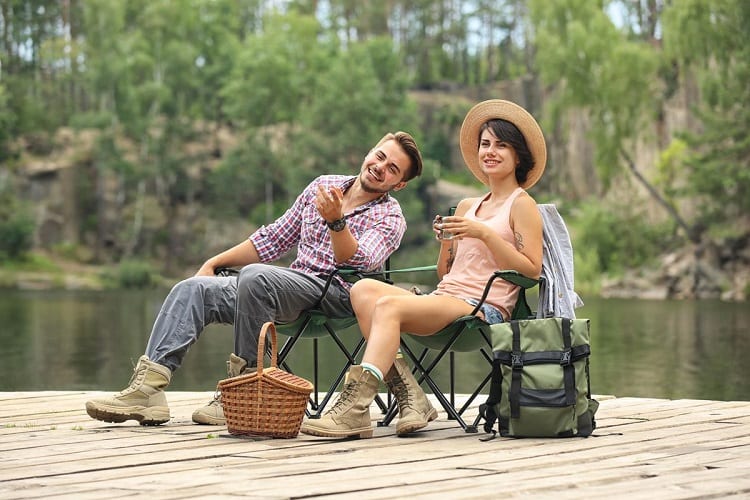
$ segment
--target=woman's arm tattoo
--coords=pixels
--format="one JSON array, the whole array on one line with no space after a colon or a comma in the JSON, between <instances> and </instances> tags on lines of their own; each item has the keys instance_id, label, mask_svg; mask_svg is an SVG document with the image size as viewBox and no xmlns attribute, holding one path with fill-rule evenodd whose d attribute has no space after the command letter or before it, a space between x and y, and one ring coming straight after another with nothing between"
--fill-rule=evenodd
<instances>
[{"instance_id":1,"label":"woman's arm tattoo","mask_svg":"<svg viewBox=\"0 0 750 500\"><path fill-rule=\"evenodd\" d=\"M519 251L523 249L524 248L523 239L522 235L518 232L515 232L516 247Z\"/></svg>"},{"instance_id":2,"label":"woman's arm tattoo","mask_svg":"<svg viewBox=\"0 0 750 500\"><path fill-rule=\"evenodd\" d=\"M448 252L447 267L448 271L450 271L454 262L455 256L453 246L452 242L449 248Z\"/></svg>"}]
</instances>

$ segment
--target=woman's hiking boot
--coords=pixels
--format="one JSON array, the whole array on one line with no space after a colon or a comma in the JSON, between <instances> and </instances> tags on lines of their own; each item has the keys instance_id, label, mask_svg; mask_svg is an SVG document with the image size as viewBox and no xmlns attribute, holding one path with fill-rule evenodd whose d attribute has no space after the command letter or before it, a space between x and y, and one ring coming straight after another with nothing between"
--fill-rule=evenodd
<instances>
[{"instance_id":1,"label":"woman's hiking boot","mask_svg":"<svg viewBox=\"0 0 750 500\"><path fill-rule=\"evenodd\" d=\"M139 360L135 368L128 387L111 397L91 400L86 402L86 411L92 418L106 422L119 423L129 420L136 420L142 425L157 425L165 423L171 418L164 390L169 384L171 379L171 372L169 368L154 362L144 355Z\"/></svg>"},{"instance_id":2,"label":"woman's hiking boot","mask_svg":"<svg viewBox=\"0 0 750 500\"><path fill-rule=\"evenodd\" d=\"M309 419L302 423L300 431L306 434L325 437L342 438L357 436L361 438L372 438L373 430L369 408L378 391L379 381L372 372L365 370L359 365L353 365L346 376L344 387L333 407L329 410L319 419Z\"/></svg>"},{"instance_id":3,"label":"woman's hiking boot","mask_svg":"<svg viewBox=\"0 0 750 500\"><path fill-rule=\"evenodd\" d=\"M406 362L403 358L397 358L385 377L384 381L397 400L399 411L399 419L396 426L396 435L404 435L425 427L431 421L437 419L437 412L419 385Z\"/></svg>"},{"instance_id":4,"label":"woman's hiking boot","mask_svg":"<svg viewBox=\"0 0 750 500\"><path fill-rule=\"evenodd\" d=\"M213 399L206 405L194 411L192 415L193 422L200 424L221 426L226 425L226 420L221 403L221 393L217 390L214 395ZM227 372L229 378L241 375L247 370L248 364L246 360L231 353L227 365Z\"/></svg>"}]
</instances>

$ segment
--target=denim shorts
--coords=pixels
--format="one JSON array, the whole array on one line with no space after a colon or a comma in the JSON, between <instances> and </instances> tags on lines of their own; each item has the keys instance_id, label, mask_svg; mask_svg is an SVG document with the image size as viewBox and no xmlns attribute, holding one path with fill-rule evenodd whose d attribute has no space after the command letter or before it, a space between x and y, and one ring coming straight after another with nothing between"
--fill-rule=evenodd
<instances>
[{"instance_id":1,"label":"denim shorts","mask_svg":"<svg viewBox=\"0 0 750 500\"><path fill-rule=\"evenodd\" d=\"M480 307L480 309L484 315L485 320L488 324L492 324L501 323L504 321L502 314L497 308L489 304L485 303ZM478 305L480 300L474 299L463 299L468 303L474 306Z\"/></svg>"}]
</instances>

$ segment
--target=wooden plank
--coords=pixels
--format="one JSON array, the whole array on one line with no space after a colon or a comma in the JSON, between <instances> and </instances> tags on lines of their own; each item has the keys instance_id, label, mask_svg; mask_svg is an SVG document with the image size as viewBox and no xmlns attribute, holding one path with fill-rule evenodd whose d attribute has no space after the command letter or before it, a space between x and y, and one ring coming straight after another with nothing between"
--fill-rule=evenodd
<instances>
[{"instance_id":1,"label":"wooden plank","mask_svg":"<svg viewBox=\"0 0 750 500\"><path fill-rule=\"evenodd\" d=\"M107 424L88 419L81 403L101 393L46 393L0 394L0 424L12 423L0 429L0 498L67 496L79 498L124 498L135 495L166 498L258 496L272 498L318 495L366 498L415 497L498 498L498 484L502 484L502 496L544 496L552 491L561 498L601 497L644 498L659 490L659 498L684 498L747 493L750 458L750 402L678 401L630 398L602 400L597 437L586 439L498 439L482 443L477 435L463 433L455 422L446 421L443 413L426 430L408 438L394 437L394 428L377 428L373 440L329 440L304 436L289 440L230 438L223 427L193 425L189 420L193 409L205 403L212 393L177 393L168 395L174 418L166 425L150 429L131 422L124 425ZM582 473L570 474L573 462ZM23 425L30 420L40 425Z\"/></svg>"}]
</instances>

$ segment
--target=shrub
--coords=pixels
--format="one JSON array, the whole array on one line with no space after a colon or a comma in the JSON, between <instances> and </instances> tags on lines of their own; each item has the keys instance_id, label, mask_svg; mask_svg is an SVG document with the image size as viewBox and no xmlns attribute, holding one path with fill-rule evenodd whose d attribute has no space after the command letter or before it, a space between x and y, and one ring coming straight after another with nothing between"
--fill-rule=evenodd
<instances>
[{"instance_id":1,"label":"shrub","mask_svg":"<svg viewBox=\"0 0 750 500\"><path fill-rule=\"evenodd\" d=\"M29 210L16 204L16 207L6 211L0 211L0 258L13 260L21 258L32 248L35 228L35 222L33 216Z\"/></svg>"},{"instance_id":2,"label":"shrub","mask_svg":"<svg viewBox=\"0 0 750 500\"><path fill-rule=\"evenodd\" d=\"M651 222L644 212L633 206L602 205L599 201L583 204L575 219L576 235L575 240L576 252L580 252L582 248L589 252L594 250L596 255L595 260L600 272L618 273L630 268L636 268L646 265L671 246L674 238L674 225L670 222ZM591 259L595 257L587 254L587 273L593 272Z\"/></svg>"},{"instance_id":3,"label":"shrub","mask_svg":"<svg viewBox=\"0 0 750 500\"><path fill-rule=\"evenodd\" d=\"M120 263L117 269L116 276L117 283L120 287L127 288L147 288L153 286L156 282L155 274L151 265L147 262L135 260L127 260Z\"/></svg>"}]
</instances>

